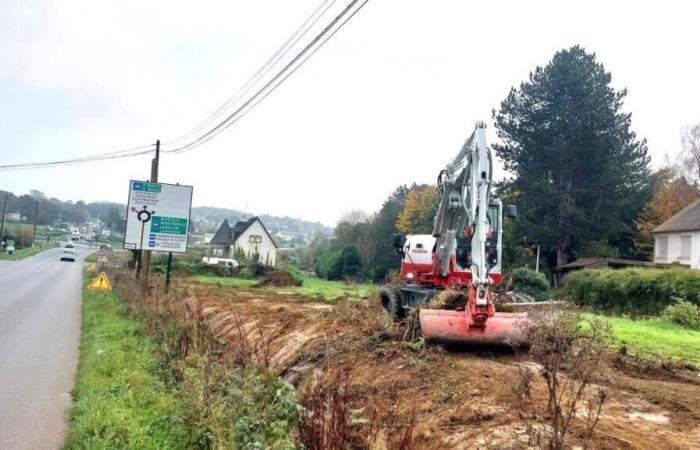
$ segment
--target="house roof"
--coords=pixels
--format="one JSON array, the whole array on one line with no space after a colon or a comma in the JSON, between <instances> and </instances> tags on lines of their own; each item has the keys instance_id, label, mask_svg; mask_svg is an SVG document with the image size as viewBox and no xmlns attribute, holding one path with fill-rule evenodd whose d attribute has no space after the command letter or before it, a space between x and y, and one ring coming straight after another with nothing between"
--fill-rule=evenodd
<instances>
[{"instance_id":1,"label":"house roof","mask_svg":"<svg viewBox=\"0 0 700 450\"><path fill-rule=\"evenodd\" d=\"M226 218L210 242L214 244L230 245L234 243L251 225L257 221L259 221L263 229L275 246L276 248L278 246L260 219L256 215L245 221L237 221L232 228Z\"/></svg>"},{"instance_id":2,"label":"house roof","mask_svg":"<svg viewBox=\"0 0 700 450\"><path fill-rule=\"evenodd\" d=\"M695 231L700 230L700 199L697 199L685 208L657 227L653 231L653 233L675 232L684 231Z\"/></svg>"},{"instance_id":3,"label":"house roof","mask_svg":"<svg viewBox=\"0 0 700 450\"><path fill-rule=\"evenodd\" d=\"M225 219L209 243L217 244L228 245L232 242L232 237L233 233L229 223L227 219Z\"/></svg>"}]
</instances>

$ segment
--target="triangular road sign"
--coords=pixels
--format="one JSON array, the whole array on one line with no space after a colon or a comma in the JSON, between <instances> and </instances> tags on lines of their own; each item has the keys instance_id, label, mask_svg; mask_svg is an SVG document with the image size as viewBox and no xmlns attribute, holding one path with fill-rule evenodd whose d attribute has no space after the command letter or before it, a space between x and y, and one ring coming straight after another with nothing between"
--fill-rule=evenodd
<instances>
[{"instance_id":1,"label":"triangular road sign","mask_svg":"<svg viewBox=\"0 0 700 450\"><path fill-rule=\"evenodd\" d=\"M105 273L102 272L89 284L88 289L94 290L111 291L112 289L111 284L108 279Z\"/></svg>"}]
</instances>

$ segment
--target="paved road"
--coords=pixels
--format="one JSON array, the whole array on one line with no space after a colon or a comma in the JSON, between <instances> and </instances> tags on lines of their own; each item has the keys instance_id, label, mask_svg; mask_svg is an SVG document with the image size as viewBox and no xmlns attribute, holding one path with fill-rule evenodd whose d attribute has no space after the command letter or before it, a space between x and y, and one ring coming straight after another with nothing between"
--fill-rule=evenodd
<instances>
[{"instance_id":1,"label":"paved road","mask_svg":"<svg viewBox=\"0 0 700 450\"><path fill-rule=\"evenodd\" d=\"M81 260L90 251L77 249L80 253L76 263L58 261L61 249L52 249L21 261L0 261L0 450L29 449L53 449L61 447L66 431L67 410L70 406L77 361L80 330L80 317L82 266Z\"/></svg>"}]
</instances>

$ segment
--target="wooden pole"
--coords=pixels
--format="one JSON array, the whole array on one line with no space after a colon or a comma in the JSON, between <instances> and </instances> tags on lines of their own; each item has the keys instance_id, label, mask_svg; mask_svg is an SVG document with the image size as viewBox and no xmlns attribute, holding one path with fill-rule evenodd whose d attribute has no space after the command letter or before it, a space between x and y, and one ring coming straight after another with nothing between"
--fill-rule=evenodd
<instances>
[{"instance_id":1,"label":"wooden pole","mask_svg":"<svg viewBox=\"0 0 700 450\"><path fill-rule=\"evenodd\" d=\"M154 158L151 163L151 174L150 181L154 183L158 183L159 160L160 146L160 142L158 139L156 142L156 153ZM146 286L148 286L149 272L150 272L151 254L152 253L150 250L146 250L145 257L144 268L144 282ZM141 240L141 247L143 244L143 240Z\"/></svg>"}]
</instances>

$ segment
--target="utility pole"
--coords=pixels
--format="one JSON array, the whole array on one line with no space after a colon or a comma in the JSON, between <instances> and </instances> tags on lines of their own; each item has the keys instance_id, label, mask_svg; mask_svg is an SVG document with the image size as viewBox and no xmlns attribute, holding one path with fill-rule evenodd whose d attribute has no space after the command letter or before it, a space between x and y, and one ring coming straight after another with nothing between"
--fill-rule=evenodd
<instances>
[{"instance_id":1,"label":"utility pole","mask_svg":"<svg viewBox=\"0 0 700 450\"><path fill-rule=\"evenodd\" d=\"M39 198L35 198L35 214L33 228L32 244L32 248L34 248L36 241L36 231L38 219L39 202Z\"/></svg>"},{"instance_id":2,"label":"utility pole","mask_svg":"<svg viewBox=\"0 0 700 450\"><path fill-rule=\"evenodd\" d=\"M539 273L539 269L540 251L540 245L538 242L537 246L536 257L536 267L535 269L536 273Z\"/></svg>"},{"instance_id":3,"label":"utility pole","mask_svg":"<svg viewBox=\"0 0 700 450\"><path fill-rule=\"evenodd\" d=\"M4 235L5 221L6 209L8 193L5 193L3 206L2 211L2 215L0 221L0 253L1 253L3 249Z\"/></svg>"},{"instance_id":4,"label":"utility pole","mask_svg":"<svg viewBox=\"0 0 700 450\"><path fill-rule=\"evenodd\" d=\"M156 151L155 156L152 160L151 165L151 173L150 182L154 183L158 183L159 158L160 150L160 140L156 140ZM151 255L152 252L150 250L146 250L145 256L144 269L144 284L148 286L149 273L150 269ZM143 240L141 240L141 247L143 244Z\"/></svg>"}]
</instances>

